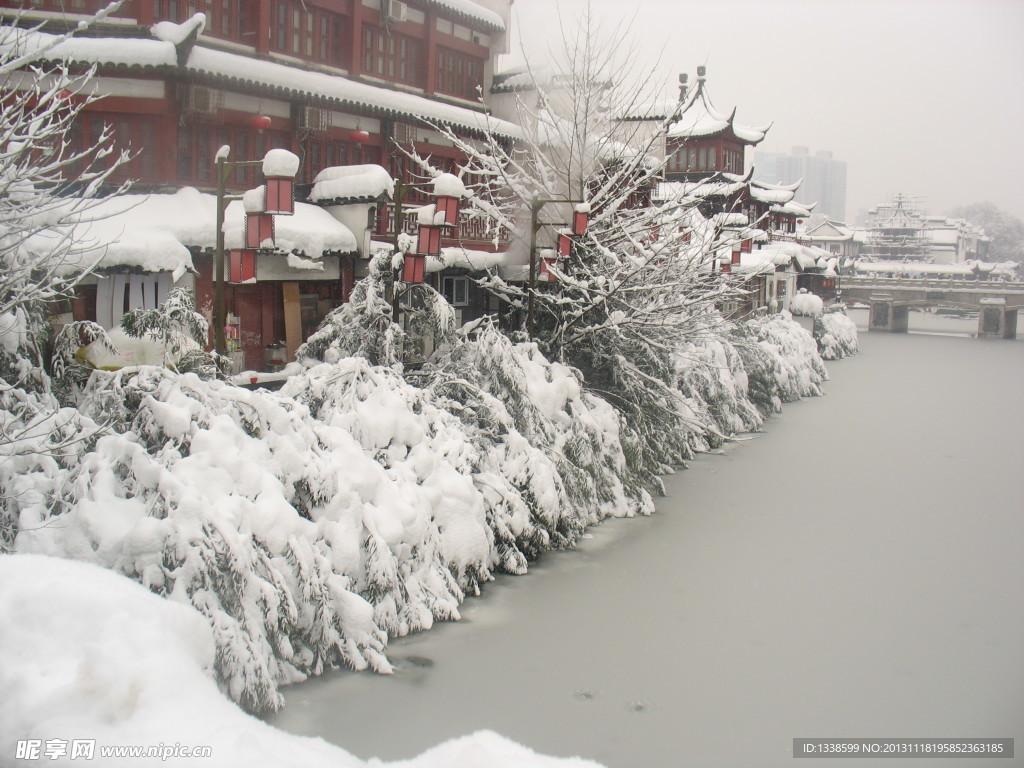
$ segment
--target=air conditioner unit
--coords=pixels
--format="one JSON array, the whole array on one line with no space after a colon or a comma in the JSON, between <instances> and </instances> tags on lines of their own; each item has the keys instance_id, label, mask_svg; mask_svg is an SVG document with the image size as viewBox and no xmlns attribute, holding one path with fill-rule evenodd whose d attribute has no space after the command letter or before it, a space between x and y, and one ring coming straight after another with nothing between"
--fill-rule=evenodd
<instances>
[{"instance_id":1,"label":"air conditioner unit","mask_svg":"<svg viewBox=\"0 0 1024 768\"><path fill-rule=\"evenodd\" d=\"M194 85L186 85L181 90L179 96L182 111L187 113L208 115L216 113L221 106L222 96L220 91L202 86Z\"/></svg>"},{"instance_id":2,"label":"air conditioner unit","mask_svg":"<svg viewBox=\"0 0 1024 768\"><path fill-rule=\"evenodd\" d=\"M397 22L405 22L407 19L407 7L406 3L399 0L384 0L385 17L390 21Z\"/></svg>"},{"instance_id":3,"label":"air conditioner unit","mask_svg":"<svg viewBox=\"0 0 1024 768\"><path fill-rule=\"evenodd\" d=\"M304 106L300 116L300 127L312 133L326 133L330 126L330 120L329 113L325 110L320 108L308 106Z\"/></svg>"}]
</instances>

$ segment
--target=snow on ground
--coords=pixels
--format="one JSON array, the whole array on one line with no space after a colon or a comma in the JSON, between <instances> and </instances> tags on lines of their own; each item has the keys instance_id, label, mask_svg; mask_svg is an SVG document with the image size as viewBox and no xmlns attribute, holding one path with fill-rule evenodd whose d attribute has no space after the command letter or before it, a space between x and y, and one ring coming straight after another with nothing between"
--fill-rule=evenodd
<instances>
[{"instance_id":1,"label":"snow on ground","mask_svg":"<svg viewBox=\"0 0 1024 768\"><path fill-rule=\"evenodd\" d=\"M276 768L301 765L305 768L355 768L387 765L374 760L366 763L321 739L290 735L244 713L219 691L210 674L215 654L214 634L203 616L191 608L157 597L143 587L102 567L70 560L33 555L0 556L0 691L0 765L79 765L85 757L72 757L74 740L92 741L96 765L140 766L215 765L219 768ZM494 733L481 732L440 745L412 761L390 764L396 768L595 768L596 762L542 757ZM157 747L154 757L104 756L102 749L120 746ZM37 740L40 758L16 760L18 741ZM179 745L210 748L210 758L186 756L168 751Z\"/></svg>"}]
</instances>

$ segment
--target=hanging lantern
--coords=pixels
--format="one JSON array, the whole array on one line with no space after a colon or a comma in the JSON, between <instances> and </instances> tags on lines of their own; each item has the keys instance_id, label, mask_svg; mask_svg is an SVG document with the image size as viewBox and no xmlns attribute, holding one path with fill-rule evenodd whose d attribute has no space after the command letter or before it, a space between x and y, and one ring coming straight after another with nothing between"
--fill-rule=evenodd
<instances>
[{"instance_id":1,"label":"hanging lantern","mask_svg":"<svg viewBox=\"0 0 1024 768\"><path fill-rule=\"evenodd\" d=\"M732 254L731 263L734 265L739 265L741 260L741 252L733 249Z\"/></svg>"},{"instance_id":2,"label":"hanging lantern","mask_svg":"<svg viewBox=\"0 0 1024 768\"><path fill-rule=\"evenodd\" d=\"M555 253L552 249L544 249L541 253L539 274L538 280L544 282L552 282L556 279L554 275L550 270L556 264L557 260Z\"/></svg>"},{"instance_id":3,"label":"hanging lantern","mask_svg":"<svg viewBox=\"0 0 1024 768\"><path fill-rule=\"evenodd\" d=\"M571 237L563 232L558 235L558 254L562 257L567 257L571 254L572 241Z\"/></svg>"},{"instance_id":4,"label":"hanging lantern","mask_svg":"<svg viewBox=\"0 0 1024 768\"><path fill-rule=\"evenodd\" d=\"M262 248L262 243L268 240L274 242L274 218L272 214L256 212L246 212L245 243L246 248L258 250Z\"/></svg>"},{"instance_id":5,"label":"hanging lantern","mask_svg":"<svg viewBox=\"0 0 1024 768\"><path fill-rule=\"evenodd\" d=\"M725 274L731 273L731 265L727 263L723 263L721 266L721 271L724 275Z\"/></svg>"},{"instance_id":6,"label":"hanging lantern","mask_svg":"<svg viewBox=\"0 0 1024 768\"><path fill-rule=\"evenodd\" d=\"M272 119L266 115L256 115L251 119L250 124L259 131L262 131L271 127L272 123Z\"/></svg>"},{"instance_id":7,"label":"hanging lantern","mask_svg":"<svg viewBox=\"0 0 1024 768\"><path fill-rule=\"evenodd\" d=\"M416 253L405 253L403 261L403 272L402 281L408 283L423 283L425 275L425 255Z\"/></svg>"},{"instance_id":8,"label":"hanging lantern","mask_svg":"<svg viewBox=\"0 0 1024 768\"><path fill-rule=\"evenodd\" d=\"M440 247L441 227L429 225L420 225L419 229L418 246L417 251L421 254L435 256L440 256Z\"/></svg>"},{"instance_id":9,"label":"hanging lantern","mask_svg":"<svg viewBox=\"0 0 1024 768\"><path fill-rule=\"evenodd\" d=\"M572 227L572 233L577 236L584 235L588 229L589 219L589 205L578 205L574 211Z\"/></svg>"},{"instance_id":10,"label":"hanging lantern","mask_svg":"<svg viewBox=\"0 0 1024 768\"><path fill-rule=\"evenodd\" d=\"M272 214L289 215L294 213L294 197L293 193L294 179L287 177L266 177L265 211Z\"/></svg>"},{"instance_id":11,"label":"hanging lantern","mask_svg":"<svg viewBox=\"0 0 1024 768\"><path fill-rule=\"evenodd\" d=\"M371 135L367 131L359 129L356 129L349 133L349 140L355 143L364 143L368 141Z\"/></svg>"},{"instance_id":12,"label":"hanging lantern","mask_svg":"<svg viewBox=\"0 0 1024 768\"><path fill-rule=\"evenodd\" d=\"M456 226L458 222L458 200L455 196L441 195L436 198L436 213L444 213L444 224L447 226Z\"/></svg>"},{"instance_id":13,"label":"hanging lantern","mask_svg":"<svg viewBox=\"0 0 1024 768\"><path fill-rule=\"evenodd\" d=\"M752 249L752 239L744 239L741 244L741 252L746 253L751 253Z\"/></svg>"},{"instance_id":14,"label":"hanging lantern","mask_svg":"<svg viewBox=\"0 0 1024 768\"><path fill-rule=\"evenodd\" d=\"M650 229L650 240L653 244L653 242L657 242L660 236L660 226L656 225Z\"/></svg>"},{"instance_id":15,"label":"hanging lantern","mask_svg":"<svg viewBox=\"0 0 1024 768\"><path fill-rule=\"evenodd\" d=\"M232 283L237 283L249 281L255 279L255 251L247 249L231 249L229 253L229 276L228 281Z\"/></svg>"}]
</instances>

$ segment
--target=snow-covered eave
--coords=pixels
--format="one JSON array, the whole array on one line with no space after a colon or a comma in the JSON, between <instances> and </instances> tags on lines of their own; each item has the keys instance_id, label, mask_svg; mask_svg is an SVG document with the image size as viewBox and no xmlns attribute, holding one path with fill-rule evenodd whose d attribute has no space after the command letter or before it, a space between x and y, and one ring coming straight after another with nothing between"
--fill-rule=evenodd
<instances>
[{"instance_id":1,"label":"snow-covered eave","mask_svg":"<svg viewBox=\"0 0 1024 768\"><path fill-rule=\"evenodd\" d=\"M789 202L779 205L771 205L770 212L777 215L790 218L807 218L811 216L811 211L819 204L816 202L805 207L795 203Z\"/></svg>"},{"instance_id":2,"label":"snow-covered eave","mask_svg":"<svg viewBox=\"0 0 1024 768\"><path fill-rule=\"evenodd\" d=\"M277 62L251 58L209 48L197 46L190 56L185 69L208 78L214 83L240 84L287 96L308 98L328 106L353 107L384 117L396 117L460 128L478 134L489 132L508 138L519 138L522 129L512 123L494 117L482 110L474 110L415 94L385 88L344 77L311 70L304 70Z\"/></svg>"},{"instance_id":3,"label":"snow-covered eave","mask_svg":"<svg viewBox=\"0 0 1024 768\"><path fill-rule=\"evenodd\" d=\"M422 0L422 4L439 9L456 19L470 21L476 26L491 32L506 32L506 24L504 19L497 13L475 3L470 0Z\"/></svg>"},{"instance_id":4,"label":"snow-covered eave","mask_svg":"<svg viewBox=\"0 0 1024 768\"><path fill-rule=\"evenodd\" d=\"M714 107L706 91L705 78L701 76L679 110L680 119L668 128L667 137L679 139L712 137L729 132L736 140L753 146L761 142L765 137L772 124L761 127L743 125L735 123L736 107L727 115L720 112ZM692 110L696 110L688 121L686 114Z\"/></svg>"},{"instance_id":5,"label":"snow-covered eave","mask_svg":"<svg viewBox=\"0 0 1024 768\"><path fill-rule=\"evenodd\" d=\"M217 87L234 86L244 90L314 101L327 107L350 108L385 118L399 117L407 120L448 126L478 135L489 132L509 139L522 136L521 128L513 123L495 118L485 111L471 109L424 96L386 88L346 77L196 45L191 51L185 64L179 66L175 44L164 40L136 38L71 38L40 55L43 60L66 62L70 65L97 66L105 73L191 74L206 84ZM31 30L17 30L17 44L40 49L54 39L53 35Z\"/></svg>"}]
</instances>

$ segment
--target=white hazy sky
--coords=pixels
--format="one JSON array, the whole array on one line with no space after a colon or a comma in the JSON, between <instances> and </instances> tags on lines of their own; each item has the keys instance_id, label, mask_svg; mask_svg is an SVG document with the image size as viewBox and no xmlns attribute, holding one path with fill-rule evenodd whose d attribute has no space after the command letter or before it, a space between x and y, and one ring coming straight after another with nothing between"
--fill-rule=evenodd
<instances>
[{"instance_id":1,"label":"white hazy sky","mask_svg":"<svg viewBox=\"0 0 1024 768\"><path fill-rule=\"evenodd\" d=\"M737 121L753 125L775 123L759 150L788 153L796 144L832 152L835 158L847 162L847 218L853 222L859 212L899 191L922 198L926 210L939 215L958 205L988 201L1024 220L1024 0L593 0L591 6L612 34L621 35L632 18L632 34L644 40L648 68L655 67L674 94L679 72L689 72L692 83L697 65L707 64L710 94L720 111L738 107ZM531 60L561 43L557 10L570 19L585 6L585 0L513 0L514 41L520 37Z\"/></svg>"}]
</instances>

